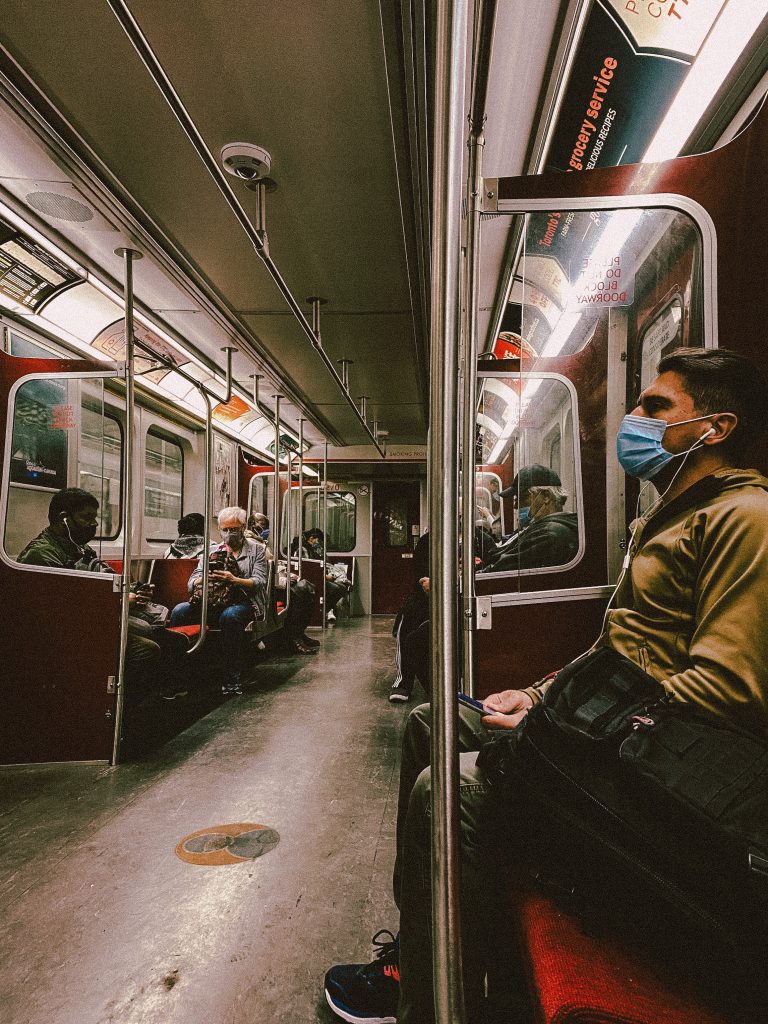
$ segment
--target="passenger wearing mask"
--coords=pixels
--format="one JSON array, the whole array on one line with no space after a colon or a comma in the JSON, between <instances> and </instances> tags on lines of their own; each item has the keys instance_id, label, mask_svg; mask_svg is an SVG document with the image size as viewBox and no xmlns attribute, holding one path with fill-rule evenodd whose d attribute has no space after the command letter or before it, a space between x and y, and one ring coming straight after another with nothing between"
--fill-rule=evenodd
<instances>
[{"instance_id":1,"label":"passenger wearing mask","mask_svg":"<svg viewBox=\"0 0 768 1024\"><path fill-rule=\"evenodd\" d=\"M618 460L628 475L653 482L658 500L632 524L630 549L600 635L591 649L607 648L634 662L660 684L672 700L695 705L737 727L768 737L768 657L763 612L768 603L768 479L755 470L740 468L745 454L768 427L768 384L745 356L724 350L682 348L665 355L658 367L659 376L644 390L634 411L623 420L617 439ZM430 848L430 708L426 704L411 712L404 732L399 793L394 897L400 912L399 938L379 944L379 956L370 964L337 965L326 973L325 988L328 1004L347 1022L396 1021L400 1024L430 1024L433 1020ZM522 689L503 690L483 700L495 712L482 718L470 710L459 709L460 896L465 996L468 1020L482 1020L484 976L498 956L493 939L500 924L497 918L508 879L536 867L515 861L501 833L513 833L516 850L525 851L529 823L523 811L526 794L493 787L477 758L496 730L514 730L551 685L550 677ZM574 844L573 879L577 888L583 852ZM669 868L664 861L656 866L664 879ZM615 759L616 782L625 768ZM629 786L623 788L628 803L635 798ZM525 773L521 771L516 785L525 786ZM719 766L711 765L715 782Z\"/></svg>"},{"instance_id":2,"label":"passenger wearing mask","mask_svg":"<svg viewBox=\"0 0 768 1024\"><path fill-rule=\"evenodd\" d=\"M351 591L352 585L346 575L346 568L330 566L325 562L325 593L327 622L335 622L335 608L339 601ZM323 561L324 555L324 532L318 528L313 528L302 533L302 557L310 559ZM299 549L298 538L294 538L291 547L291 552L295 557Z\"/></svg>"},{"instance_id":3,"label":"passenger wearing mask","mask_svg":"<svg viewBox=\"0 0 768 1024\"><path fill-rule=\"evenodd\" d=\"M480 571L487 573L566 565L574 558L578 550L578 524L576 514L563 511L569 495L562 487L559 476L552 470L540 464L534 464L522 468L515 478L511 487L501 492L503 496L510 496L517 510L519 529L498 546L486 559L486 563Z\"/></svg>"},{"instance_id":4,"label":"passenger wearing mask","mask_svg":"<svg viewBox=\"0 0 768 1024\"><path fill-rule=\"evenodd\" d=\"M262 513L252 513L248 520L248 528L245 535L261 541L265 544L269 544L270 526L268 517ZM267 557L271 558L271 552L267 551Z\"/></svg>"},{"instance_id":5,"label":"passenger wearing mask","mask_svg":"<svg viewBox=\"0 0 768 1024\"><path fill-rule=\"evenodd\" d=\"M189 513L177 521L178 537L165 551L163 558L196 558L201 555L204 545L204 518L202 514L196 513Z\"/></svg>"},{"instance_id":6,"label":"passenger wearing mask","mask_svg":"<svg viewBox=\"0 0 768 1024\"><path fill-rule=\"evenodd\" d=\"M100 559L89 543L97 535L99 503L93 495L81 488L68 488L58 491L51 500L48 512L49 525L23 549L17 559L21 564L95 572L114 573L113 569ZM151 600L151 588L138 586L129 595L130 609L126 663L127 685L132 697L146 695L153 680L153 673L160 661L162 651L172 654L186 649L186 642L161 628L155 629L142 620L142 613Z\"/></svg>"},{"instance_id":7,"label":"passenger wearing mask","mask_svg":"<svg viewBox=\"0 0 768 1024\"><path fill-rule=\"evenodd\" d=\"M209 607L209 625L218 627L222 633L227 678L221 689L225 695L242 692L241 679L245 649L245 628L249 622L264 615L267 577L267 564L264 543L245 537L246 511L238 507L227 507L218 513L218 525L222 540L221 544L212 544L209 556L217 565L209 573L209 602L212 590L216 595L216 602ZM203 570L203 554L191 575L188 586L191 600L177 605L172 611L171 620L172 627L200 623L201 611L200 595Z\"/></svg>"}]
</instances>

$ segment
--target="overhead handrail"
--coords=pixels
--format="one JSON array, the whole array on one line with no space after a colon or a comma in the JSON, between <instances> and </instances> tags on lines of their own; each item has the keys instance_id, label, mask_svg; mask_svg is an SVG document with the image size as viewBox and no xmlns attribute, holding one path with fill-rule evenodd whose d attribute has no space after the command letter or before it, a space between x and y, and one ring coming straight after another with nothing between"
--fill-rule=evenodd
<instances>
[{"instance_id":1,"label":"overhead handrail","mask_svg":"<svg viewBox=\"0 0 768 1024\"><path fill-rule=\"evenodd\" d=\"M318 332L314 331L269 254L263 235L253 224L229 183L225 174L211 152L136 20L124 0L107 0L108 4L200 158L283 296L302 330L309 340L382 458L386 456L366 420L360 413L331 360L322 346Z\"/></svg>"},{"instance_id":2,"label":"overhead handrail","mask_svg":"<svg viewBox=\"0 0 768 1024\"><path fill-rule=\"evenodd\" d=\"M464 1024L460 914L459 861L459 784L456 622L458 615L457 573L458 433L458 313L462 156L468 0L437 0L435 7L435 73L431 312L430 325L430 415L429 472L432 710L431 749L433 987L436 1024Z\"/></svg>"}]
</instances>

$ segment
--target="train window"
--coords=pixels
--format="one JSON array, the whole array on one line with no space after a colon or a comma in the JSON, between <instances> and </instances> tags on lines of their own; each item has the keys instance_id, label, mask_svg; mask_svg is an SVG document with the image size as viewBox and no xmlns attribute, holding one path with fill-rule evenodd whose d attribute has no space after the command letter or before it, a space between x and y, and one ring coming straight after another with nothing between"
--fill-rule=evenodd
<instances>
[{"instance_id":1,"label":"train window","mask_svg":"<svg viewBox=\"0 0 768 1024\"><path fill-rule=\"evenodd\" d=\"M117 537L120 527L122 432L117 417L105 408L104 397L111 380L86 375L62 376L47 377L38 376L23 380L11 395L11 443L5 471L4 494L6 510L3 546L7 556L15 560L29 542L47 528L49 505L54 494L64 488L80 487L94 496L99 504L96 537L90 542L102 558L98 543Z\"/></svg>"},{"instance_id":2,"label":"train window","mask_svg":"<svg viewBox=\"0 0 768 1024\"><path fill-rule=\"evenodd\" d=\"M582 546L580 478L577 439L573 432L575 392L568 380L550 373L540 374L482 376L479 385L478 426L478 456L482 462L476 473L476 526L481 528L476 555L482 573L532 574L564 569L577 562ZM512 509L511 522L504 519L504 498Z\"/></svg>"},{"instance_id":3,"label":"train window","mask_svg":"<svg viewBox=\"0 0 768 1024\"><path fill-rule=\"evenodd\" d=\"M97 539L116 539L121 529L121 483L122 429L118 418L107 411L95 401L84 399L81 408L81 431L78 452L78 486L94 495L99 501L99 524Z\"/></svg>"},{"instance_id":4,"label":"train window","mask_svg":"<svg viewBox=\"0 0 768 1024\"><path fill-rule=\"evenodd\" d=\"M403 547L408 545L409 541L408 516L408 502L406 497L393 496L388 499L383 513L385 524L384 544L388 547Z\"/></svg>"},{"instance_id":5,"label":"train window","mask_svg":"<svg viewBox=\"0 0 768 1024\"><path fill-rule=\"evenodd\" d=\"M150 429L146 436L144 506L146 538L150 540L169 541L175 539L177 521L182 515L183 475L184 463L182 446L177 442L169 439L158 431Z\"/></svg>"},{"instance_id":6,"label":"train window","mask_svg":"<svg viewBox=\"0 0 768 1024\"><path fill-rule=\"evenodd\" d=\"M57 354L37 341L33 341L12 329L8 330L9 340L9 354L24 358L42 358L49 359L58 358Z\"/></svg>"},{"instance_id":7,"label":"train window","mask_svg":"<svg viewBox=\"0 0 768 1024\"><path fill-rule=\"evenodd\" d=\"M704 216L697 223L695 205L680 209L649 205L636 207L548 210L516 214L521 250L508 296L509 311L492 351L496 359L514 358L507 382L486 380L477 425L482 434L482 469L500 465L506 490L524 466L537 464L539 476L559 479L565 502L559 514L578 522L578 552L588 552L579 567L579 585L602 585L615 578L623 557L621 542L638 503L636 482L626 479L615 457L613 441L622 416L634 407L639 393L655 375L659 359L675 346L702 346L715 329L713 296L714 240ZM533 535L519 528L539 512L539 502L524 506L522 493L515 495L519 507L512 525L505 524L504 534L520 529L519 543ZM569 411L560 384L537 379L548 372L557 373L578 395L582 420L574 404ZM586 534L578 497L582 476L590 504ZM573 453L580 436L586 441L584 466ZM532 590L552 583L533 579L519 585ZM491 548L492 566L483 571L498 571L501 559ZM520 559L519 572L543 571ZM552 567L558 567L571 548L564 547ZM597 516L607 524L604 533L595 526Z\"/></svg>"},{"instance_id":8,"label":"train window","mask_svg":"<svg viewBox=\"0 0 768 1024\"><path fill-rule=\"evenodd\" d=\"M356 545L356 496L350 491L328 491L327 496L327 525L326 550L341 553L353 551ZM320 490L314 490L304 495L304 529L323 528L323 515L322 496Z\"/></svg>"}]
</instances>

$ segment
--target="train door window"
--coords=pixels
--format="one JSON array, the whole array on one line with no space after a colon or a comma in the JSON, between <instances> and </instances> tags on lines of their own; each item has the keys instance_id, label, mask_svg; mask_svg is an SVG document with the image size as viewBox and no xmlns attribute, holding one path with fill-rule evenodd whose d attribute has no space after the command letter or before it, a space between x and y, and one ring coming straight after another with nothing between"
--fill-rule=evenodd
<instances>
[{"instance_id":1,"label":"train door window","mask_svg":"<svg viewBox=\"0 0 768 1024\"><path fill-rule=\"evenodd\" d=\"M182 515L183 475L184 467L183 450L179 443L169 439L158 431L150 429L146 435L144 505L145 529L147 540L170 541L175 538L177 531L177 521Z\"/></svg>"},{"instance_id":2,"label":"train door window","mask_svg":"<svg viewBox=\"0 0 768 1024\"><path fill-rule=\"evenodd\" d=\"M326 550L344 554L353 551L356 545L356 497L351 491L327 491L327 525ZM322 494L318 489L304 495L304 530L315 528L323 529L323 515Z\"/></svg>"},{"instance_id":3,"label":"train door window","mask_svg":"<svg viewBox=\"0 0 768 1024\"><path fill-rule=\"evenodd\" d=\"M81 402L81 431L78 455L78 486L94 495L99 501L99 523L97 539L106 540L114 539L119 535L121 524L121 486L122 428L117 416L109 412L94 398L89 397Z\"/></svg>"},{"instance_id":4,"label":"train door window","mask_svg":"<svg viewBox=\"0 0 768 1024\"><path fill-rule=\"evenodd\" d=\"M408 515L408 503L406 497L392 496L388 502L384 514L385 527L384 542L387 547L400 547L407 546L409 542Z\"/></svg>"}]
</instances>

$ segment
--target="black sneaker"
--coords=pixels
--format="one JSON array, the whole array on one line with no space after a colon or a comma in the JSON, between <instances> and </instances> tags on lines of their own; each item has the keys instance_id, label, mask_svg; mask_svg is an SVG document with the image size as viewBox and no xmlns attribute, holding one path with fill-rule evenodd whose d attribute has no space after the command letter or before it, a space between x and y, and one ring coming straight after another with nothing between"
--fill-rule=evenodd
<instances>
[{"instance_id":1,"label":"black sneaker","mask_svg":"<svg viewBox=\"0 0 768 1024\"><path fill-rule=\"evenodd\" d=\"M392 703L401 703L408 702L411 697L411 693L409 689L401 683L392 686L389 696L389 701Z\"/></svg>"},{"instance_id":2,"label":"black sneaker","mask_svg":"<svg viewBox=\"0 0 768 1024\"><path fill-rule=\"evenodd\" d=\"M383 928L372 939L373 946L377 949L376 958L369 964L344 964L331 967L325 976L325 993L327 1002L335 1014L351 1024L396 1024L399 995L399 938Z\"/></svg>"},{"instance_id":3,"label":"black sneaker","mask_svg":"<svg viewBox=\"0 0 768 1024\"><path fill-rule=\"evenodd\" d=\"M304 633L299 639L302 644L309 647L314 647L319 648L321 645L320 641Z\"/></svg>"}]
</instances>

